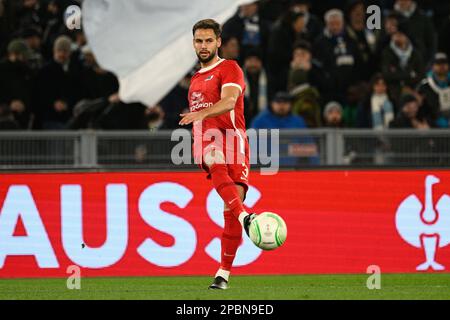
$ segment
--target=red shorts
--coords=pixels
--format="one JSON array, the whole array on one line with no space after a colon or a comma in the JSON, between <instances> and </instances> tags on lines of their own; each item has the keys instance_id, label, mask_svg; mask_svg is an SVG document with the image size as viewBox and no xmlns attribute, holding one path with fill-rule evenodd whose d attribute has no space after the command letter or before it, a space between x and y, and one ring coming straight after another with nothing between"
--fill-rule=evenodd
<instances>
[{"instance_id":1,"label":"red shorts","mask_svg":"<svg viewBox=\"0 0 450 320\"><path fill-rule=\"evenodd\" d=\"M240 136L234 145L228 146L225 141L201 141L201 146L197 143L198 149L196 151L196 144L194 141L194 156L196 163L198 163L200 168L204 170L207 174L207 179L211 179L209 169L204 160L204 157L213 150L221 151L225 158L225 162L227 166L229 176L235 183L243 186L247 193L249 182L250 163L249 160L249 146L247 138Z\"/></svg>"}]
</instances>

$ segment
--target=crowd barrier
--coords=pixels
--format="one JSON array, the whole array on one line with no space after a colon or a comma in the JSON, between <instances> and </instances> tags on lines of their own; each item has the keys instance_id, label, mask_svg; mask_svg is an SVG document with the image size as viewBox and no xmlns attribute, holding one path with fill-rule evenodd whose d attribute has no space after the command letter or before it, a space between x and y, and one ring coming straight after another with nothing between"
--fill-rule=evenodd
<instances>
[{"instance_id":1,"label":"crowd barrier","mask_svg":"<svg viewBox=\"0 0 450 320\"><path fill-rule=\"evenodd\" d=\"M180 165L173 163L172 152L179 141L172 131L94 131L18 132L0 132L0 170L23 169L65 169L86 168L106 170L113 169L179 170L195 168L191 163ZM251 151L256 149L256 141L262 141L266 136L268 142L274 134L278 143L280 168L298 168L328 166L375 166L379 167L394 166L404 166L415 167L419 166L450 167L450 130L437 129L431 130L386 130L382 131L351 129L312 129L310 130L281 130L270 133L260 131L256 133L257 138L250 140ZM265 165L258 152L253 152L256 167Z\"/></svg>"}]
</instances>

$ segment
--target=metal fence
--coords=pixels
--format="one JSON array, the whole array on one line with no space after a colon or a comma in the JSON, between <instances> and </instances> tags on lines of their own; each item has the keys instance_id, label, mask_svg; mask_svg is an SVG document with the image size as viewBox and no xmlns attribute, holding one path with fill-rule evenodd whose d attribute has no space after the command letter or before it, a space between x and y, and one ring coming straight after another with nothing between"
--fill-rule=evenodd
<instances>
[{"instance_id":1,"label":"metal fence","mask_svg":"<svg viewBox=\"0 0 450 320\"><path fill-rule=\"evenodd\" d=\"M71 169L80 168L103 169L181 169L194 168L194 164L174 165L171 159L172 150L179 143L171 139L172 131L120 131L60 131L56 132L0 132L0 169L6 170L15 169ZM345 129L316 129L312 130L281 130L277 138L279 142L279 167L352 166L430 166L445 167L450 166L450 130L390 130L384 131ZM270 137L277 132L265 134L260 132L256 140L250 139L253 161L253 166L261 167L267 164L258 157L259 144L266 139L270 142Z\"/></svg>"}]
</instances>

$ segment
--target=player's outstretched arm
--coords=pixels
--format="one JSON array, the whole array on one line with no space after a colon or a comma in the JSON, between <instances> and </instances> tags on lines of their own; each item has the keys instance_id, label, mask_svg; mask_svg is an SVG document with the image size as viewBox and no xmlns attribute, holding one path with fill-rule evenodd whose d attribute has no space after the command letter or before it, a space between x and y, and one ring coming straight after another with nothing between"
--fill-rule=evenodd
<instances>
[{"instance_id":1,"label":"player's outstretched arm","mask_svg":"<svg viewBox=\"0 0 450 320\"><path fill-rule=\"evenodd\" d=\"M197 112L192 112L183 114L179 114L182 118L179 124L182 125L187 125L195 121L200 121L204 119L215 117L230 111L234 109L236 103L241 93L240 89L234 86L228 86L221 89L221 100L212 106Z\"/></svg>"}]
</instances>

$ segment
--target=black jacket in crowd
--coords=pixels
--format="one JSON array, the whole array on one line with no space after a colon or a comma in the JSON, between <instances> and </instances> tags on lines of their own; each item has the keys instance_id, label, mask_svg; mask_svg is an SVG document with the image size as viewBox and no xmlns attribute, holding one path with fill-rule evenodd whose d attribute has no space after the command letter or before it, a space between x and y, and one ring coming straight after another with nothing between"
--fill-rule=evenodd
<instances>
[{"instance_id":1,"label":"black jacket in crowd","mask_svg":"<svg viewBox=\"0 0 450 320\"><path fill-rule=\"evenodd\" d=\"M35 113L39 118L43 122L51 121L52 122L66 123L72 115L72 110L75 104L82 98L81 89L81 83L80 70L72 63L69 64L69 68L67 72L64 71L63 66L53 60L42 68L37 77L34 95L35 95L35 104L34 109ZM67 104L68 110L64 112L56 112L54 108L54 103L58 100L62 100Z\"/></svg>"},{"instance_id":2,"label":"black jacket in crowd","mask_svg":"<svg viewBox=\"0 0 450 320\"><path fill-rule=\"evenodd\" d=\"M383 75L386 81L391 95L395 103L399 103L402 88L406 86L414 89L423 77L424 70L422 56L418 51L414 49L410 58L405 68L401 68L399 59L392 49L388 45L383 52L382 56L381 67Z\"/></svg>"},{"instance_id":3,"label":"black jacket in crowd","mask_svg":"<svg viewBox=\"0 0 450 320\"><path fill-rule=\"evenodd\" d=\"M321 95L321 102L324 103L330 101L333 97L329 95L330 90L332 90L332 81L327 71L322 67L321 63L313 59L311 65L311 69L308 71L304 70L300 70L290 69L289 74L288 89L291 91L297 87L304 84L308 84L313 87L317 89Z\"/></svg>"},{"instance_id":4,"label":"black jacket in crowd","mask_svg":"<svg viewBox=\"0 0 450 320\"><path fill-rule=\"evenodd\" d=\"M254 50L260 51L262 60L265 61L266 59L265 55L269 36L271 26L269 21L265 20L260 16L258 18L259 32L260 42L259 46L255 47L250 45L245 45L243 42L245 31L245 17L240 16L239 12L238 12L224 24L223 29L223 35L226 36L236 37L241 45L240 52L240 62L242 63L245 59L248 53Z\"/></svg>"},{"instance_id":5,"label":"black jacket in crowd","mask_svg":"<svg viewBox=\"0 0 450 320\"><path fill-rule=\"evenodd\" d=\"M428 121L434 125L436 124L436 121L441 114L440 107L439 95L434 91L429 83L428 78L424 78L418 85L417 90L422 96L424 98L420 111L421 116L425 117ZM444 116L448 116L448 114Z\"/></svg>"},{"instance_id":6,"label":"black jacket in crowd","mask_svg":"<svg viewBox=\"0 0 450 320\"><path fill-rule=\"evenodd\" d=\"M271 32L268 45L267 60L267 69L269 80L269 99L277 92L286 90L290 65L292 58L294 46L297 40L308 40L304 38L305 34L296 34L291 26L279 20L276 23Z\"/></svg>"},{"instance_id":7,"label":"black jacket in crowd","mask_svg":"<svg viewBox=\"0 0 450 320\"><path fill-rule=\"evenodd\" d=\"M19 125L22 129L26 129L29 127L30 115L32 107L32 94L33 76L32 71L25 63L19 62L13 62L6 60L0 63L0 103L4 103L8 105L14 100L19 100L23 102L25 106L25 110L23 113L14 115Z\"/></svg>"},{"instance_id":8,"label":"black jacket in crowd","mask_svg":"<svg viewBox=\"0 0 450 320\"><path fill-rule=\"evenodd\" d=\"M107 71L101 72L97 72L92 68L85 68L80 72L81 80L82 94L83 98L88 99L95 99L103 97L107 97L119 91L119 83L117 77L112 73Z\"/></svg>"},{"instance_id":9,"label":"black jacket in crowd","mask_svg":"<svg viewBox=\"0 0 450 320\"><path fill-rule=\"evenodd\" d=\"M411 17L402 19L401 23L404 27L413 44L420 52L424 62L426 66L430 63L433 56L437 49L437 37L435 29L433 24L431 20L418 8L417 8Z\"/></svg>"},{"instance_id":10,"label":"black jacket in crowd","mask_svg":"<svg viewBox=\"0 0 450 320\"><path fill-rule=\"evenodd\" d=\"M361 75L360 68L362 64L362 59L359 50L355 41L353 40L345 33L341 36L342 42L338 42L337 38L330 35L324 32L315 42L313 48L313 56L321 63L323 67L330 75L332 81L330 94L337 100L343 102L346 98L347 91L349 87L358 83L361 79Z\"/></svg>"}]
</instances>

